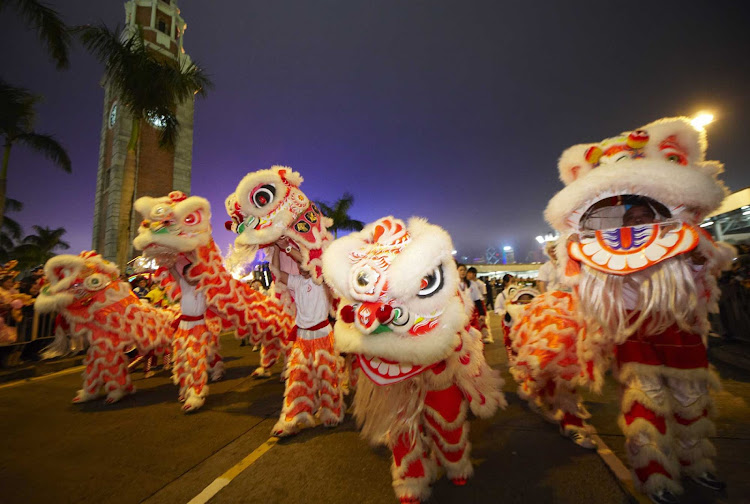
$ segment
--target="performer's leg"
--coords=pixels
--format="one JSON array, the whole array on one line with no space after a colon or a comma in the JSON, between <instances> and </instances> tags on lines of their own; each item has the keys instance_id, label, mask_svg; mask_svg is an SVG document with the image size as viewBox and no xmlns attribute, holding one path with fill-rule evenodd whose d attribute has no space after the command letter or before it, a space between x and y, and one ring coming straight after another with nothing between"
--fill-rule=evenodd
<instances>
[{"instance_id":1,"label":"performer's leg","mask_svg":"<svg viewBox=\"0 0 750 504\"><path fill-rule=\"evenodd\" d=\"M288 368L288 378L286 382L283 406L279 420L272 429L272 434L280 437L295 434L300 430L301 425L310 427L315 425L313 414L315 403L312 348L308 340L296 340L291 351L291 358Z\"/></svg>"},{"instance_id":2,"label":"performer's leg","mask_svg":"<svg viewBox=\"0 0 750 504\"><path fill-rule=\"evenodd\" d=\"M124 353L121 351L115 353L111 361L106 361L102 368L104 379L104 390L107 395L106 402L109 404L117 402L126 395L134 392L134 388L131 382L131 378L128 372L128 360Z\"/></svg>"},{"instance_id":3,"label":"performer's leg","mask_svg":"<svg viewBox=\"0 0 750 504\"><path fill-rule=\"evenodd\" d=\"M184 403L186 389L185 384L187 375L186 344L186 338L187 334L185 330L181 330L178 328L173 335L172 350L172 382L179 387L178 400Z\"/></svg>"},{"instance_id":4,"label":"performer's leg","mask_svg":"<svg viewBox=\"0 0 750 504\"><path fill-rule=\"evenodd\" d=\"M626 437L626 450L632 469L634 483L637 489L647 494L657 494L664 491L678 494L683 491L678 479L680 470L677 457L672 447L672 426L670 401L665 381L654 366L641 365L636 369L622 376L624 389L619 424Z\"/></svg>"},{"instance_id":5,"label":"performer's leg","mask_svg":"<svg viewBox=\"0 0 750 504\"><path fill-rule=\"evenodd\" d=\"M219 335L211 332L209 340L210 342L208 346L207 353L209 365L209 372L211 376L211 381L217 381L223 378L225 371L224 363L220 353L220 346Z\"/></svg>"},{"instance_id":6,"label":"performer's leg","mask_svg":"<svg viewBox=\"0 0 750 504\"><path fill-rule=\"evenodd\" d=\"M171 348L167 347L163 349L163 369L166 370L170 370L171 368L172 357Z\"/></svg>"},{"instance_id":7,"label":"performer's leg","mask_svg":"<svg viewBox=\"0 0 750 504\"><path fill-rule=\"evenodd\" d=\"M145 359L144 374L144 378L148 378L154 375L156 373L153 370L157 363L157 358L155 352L151 351L146 355Z\"/></svg>"},{"instance_id":8,"label":"performer's leg","mask_svg":"<svg viewBox=\"0 0 750 504\"><path fill-rule=\"evenodd\" d=\"M344 410L342 406L343 397L339 384L339 368L335 351L333 347L333 335L332 330L327 336L313 340L315 344L315 349L313 365L315 373L314 385L317 389L320 419L324 426L331 427L338 425L344 418Z\"/></svg>"},{"instance_id":9,"label":"performer's leg","mask_svg":"<svg viewBox=\"0 0 750 504\"><path fill-rule=\"evenodd\" d=\"M444 467L448 478L456 485L464 485L466 481L474 472L469 458L471 445L468 440L469 425L466 419L468 407L468 402L461 391L455 384L446 389L438 391L431 391L426 394L424 412L424 425L426 434L431 440L438 463Z\"/></svg>"},{"instance_id":10,"label":"performer's leg","mask_svg":"<svg viewBox=\"0 0 750 504\"><path fill-rule=\"evenodd\" d=\"M593 426L584 421L591 416L584 407L582 398L577 388L567 383L561 383L557 385L553 400L553 410L559 421L561 434L569 438L576 444L584 448L590 449L594 449L598 446L591 436L596 432Z\"/></svg>"},{"instance_id":11,"label":"performer's leg","mask_svg":"<svg viewBox=\"0 0 750 504\"><path fill-rule=\"evenodd\" d=\"M76 403L80 403L92 400L96 398L100 395L100 390L103 384L102 375L102 370L104 359L106 354L103 348L95 344L90 346L84 361L85 366L83 388L77 391L76 395L71 402Z\"/></svg>"},{"instance_id":12,"label":"performer's leg","mask_svg":"<svg viewBox=\"0 0 750 504\"><path fill-rule=\"evenodd\" d=\"M724 489L724 483L717 480L713 473L715 469L713 461L717 451L707 437L715 434L715 428L711 418L713 410L712 400L708 388L708 370L695 370L696 376L692 379L671 377L667 379L674 415L674 434L675 440L674 447L683 473L703 485L716 490Z\"/></svg>"},{"instance_id":13,"label":"performer's leg","mask_svg":"<svg viewBox=\"0 0 750 504\"><path fill-rule=\"evenodd\" d=\"M173 370L173 380L180 385L180 400L184 402L183 411L188 412L196 410L202 407L208 394L208 344L211 334L205 325L201 324L188 328L178 328L175 334L175 362Z\"/></svg>"},{"instance_id":14,"label":"performer's leg","mask_svg":"<svg viewBox=\"0 0 750 504\"><path fill-rule=\"evenodd\" d=\"M404 433L399 436L391 446L393 457L393 462L391 466L392 484L395 492L402 504L418 504L430 496L430 484L434 478L436 471L434 462L426 456L421 433L414 435Z\"/></svg>"},{"instance_id":15,"label":"performer's leg","mask_svg":"<svg viewBox=\"0 0 750 504\"><path fill-rule=\"evenodd\" d=\"M281 343L280 339L269 334L263 336L260 353L260 366L256 369L254 371L251 376L259 378L271 377L271 368L276 363L281 351Z\"/></svg>"}]
</instances>

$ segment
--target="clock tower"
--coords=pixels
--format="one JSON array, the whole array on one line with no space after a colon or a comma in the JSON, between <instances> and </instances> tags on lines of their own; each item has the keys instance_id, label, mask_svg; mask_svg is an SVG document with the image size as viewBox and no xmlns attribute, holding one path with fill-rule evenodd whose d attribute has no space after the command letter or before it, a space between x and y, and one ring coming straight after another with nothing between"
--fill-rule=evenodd
<instances>
[{"instance_id":1,"label":"clock tower","mask_svg":"<svg viewBox=\"0 0 750 504\"><path fill-rule=\"evenodd\" d=\"M101 129L93 230L92 247L108 260L115 261L117 256L117 244L121 194L125 159L132 126L132 117L110 86L106 84ZM142 120L140 140L136 148L136 165L135 198L143 196L163 196L175 189L190 194L191 181L194 100L192 97L177 107L176 114L180 127L174 148L163 148L159 146L159 117L150 117ZM190 58L183 49L183 36L186 26L175 0L130 0L125 3L126 21L123 36L129 36L138 24L142 26L145 43L149 49L160 56L189 64ZM128 257L133 257L132 240L138 227L139 218L131 214L130 235Z\"/></svg>"}]
</instances>

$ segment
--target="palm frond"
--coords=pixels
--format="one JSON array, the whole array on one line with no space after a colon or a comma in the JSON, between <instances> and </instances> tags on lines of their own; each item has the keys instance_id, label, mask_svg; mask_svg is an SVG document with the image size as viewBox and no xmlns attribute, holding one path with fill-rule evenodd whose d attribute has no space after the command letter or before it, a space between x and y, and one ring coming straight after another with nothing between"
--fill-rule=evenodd
<instances>
[{"instance_id":1,"label":"palm frond","mask_svg":"<svg viewBox=\"0 0 750 504\"><path fill-rule=\"evenodd\" d=\"M1 227L3 234L14 240L19 240L23 233L21 225L16 221L6 215L3 219ZM6 204L6 211L8 208Z\"/></svg>"},{"instance_id":2,"label":"palm frond","mask_svg":"<svg viewBox=\"0 0 750 504\"><path fill-rule=\"evenodd\" d=\"M35 133L24 133L16 137L17 141L24 144L30 148L43 155L53 163L68 173L72 171L70 159L66 151L51 135L47 135Z\"/></svg>"},{"instance_id":3,"label":"palm frond","mask_svg":"<svg viewBox=\"0 0 750 504\"><path fill-rule=\"evenodd\" d=\"M41 101L41 97L24 88L15 87L2 80L0 80L0 118L0 132L7 136L13 137L20 132L30 130L33 125L35 116L34 105Z\"/></svg>"},{"instance_id":4,"label":"palm frond","mask_svg":"<svg viewBox=\"0 0 750 504\"><path fill-rule=\"evenodd\" d=\"M24 206L22 202L13 198L6 198L5 203L5 212L12 211L17 212L22 211Z\"/></svg>"},{"instance_id":5,"label":"palm frond","mask_svg":"<svg viewBox=\"0 0 750 504\"><path fill-rule=\"evenodd\" d=\"M160 128L160 146L165 147L173 146L179 132L179 125L176 115L177 106L197 94L204 95L213 84L197 65L163 58L147 48L143 38L143 28L138 25L135 31L124 31L122 38L105 26L101 25L76 28L84 45L105 67L106 79L113 91L132 115L134 119L147 117L151 114L157 114L163 123Z\"/></svg>"},{"instance_id":6,"label":"palm frond","mask_svg":"<svg viewBox=\"0 0 750 504\"><path fill-rule=\"evenodd\" d=\"M24 20L36 29L41 40L47 45L47 49L59 69L69 67L69 50L71 35L58 12L48 6L36 0L15 0L11 2L15 9Z\"/></svg>"}]
</instances>

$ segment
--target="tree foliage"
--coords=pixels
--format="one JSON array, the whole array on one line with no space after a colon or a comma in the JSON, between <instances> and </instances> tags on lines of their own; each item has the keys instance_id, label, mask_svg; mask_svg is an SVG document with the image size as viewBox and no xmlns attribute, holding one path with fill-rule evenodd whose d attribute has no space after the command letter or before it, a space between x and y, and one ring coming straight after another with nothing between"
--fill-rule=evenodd
<instances>
[{"instance_id":1,"label":"tree foliage","mask_svg":"<svg viewBox=\"0 0 750 504\"><path fill-rule=\"evenodd\" d=\"M40 97L23 88L13 87L0 79L0 135L4 140L2 162L0 169L0 225L5 213L7 181L11 150L14 145L19 143L42 155L64 171L70 173L72 169L70 159L64 147L50 135L39 133L33 130L35 115L35 106L40 101Z\"/></svg>"},{"instance_id":2,"label":"tree foliage","mask_svg":"<svg viewBox=\"0 0 750 504\"><path fill-rule=\"evenodd\" d=\"M0 0L0 13L9 4L26 23L37 31L39 37L46 46L49 54L55 62L58 69L67 68L69 64L69 48L71 40L71 35L58 12L44 3L34 0Z\"/></svg>"},{"instance_id":3,"label":"tree foliage","mask_svg":"<svg viewBox=\"0 0 750 504\"><path fill-rule=\"evenodd\" d=\"M43 226L33 225L35 233L24 237L21 243L13 251L13 257L19 261L19 265L22 269L26 269L39 265L43 265L52 257L56 255L56 251L69 249L70 245L62 239L63 235L67 232L64 228L51 228Z\"/></svg>"},{"instance_id":4,"label":"tree foliage","mask_svg":"<svg viewBox=\"0 0 750 504\"><path fill-rule=\"evenodd\" d=\"M207 75L194 63L189 63L185 60L180 61L162 56L147 47L142 28L139 24L128 36L123 38L118 35L119 27L112 31L103 25L79 27L75 29L84 45L94 57L105 66L105 79L112 91L121 101L135 120L145 119L152 115L159 117L161 122L160 135L161 146L173 146L178 133L179 124L175 114L177 105L195 95L204 96L213 85ZM132 149L136 147L138 138L131 138Z\"/></svg>"},{"instance_id":5,"label":"tree foliage","mask_svg":"<svg viewBox=\"0 0 750 504\"><path fill-rule=\"evenodd\" d=\"M354 197L350 192L345 192L342 197L338 199L335 203L331 204L323 202L317 202L322 213L333 220L333 224L329 229L337 239L338 230L349 231L357 231L362 230L364 226L364 222L357 220L351 218L348 213L354 202Z\"/></svg>"}]
</instances>

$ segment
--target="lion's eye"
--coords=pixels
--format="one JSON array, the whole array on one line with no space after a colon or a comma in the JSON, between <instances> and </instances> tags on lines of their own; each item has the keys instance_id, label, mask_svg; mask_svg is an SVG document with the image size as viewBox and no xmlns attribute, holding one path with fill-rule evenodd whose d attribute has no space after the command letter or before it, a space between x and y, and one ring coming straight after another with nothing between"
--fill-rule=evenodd
<instances>
[{"instance_id":1,"label":"lion's eye","mask_svg":"<svg viewBox=\"0 0 750 504\"><path fill-rule=\"evenodd\" d=\"M106 277L100 274L93 274L87 278L83 281L83 285L86 289L91 290L98 290L106 286L107 282L106 281Z\"/></svg>"},{"instance_id":2,"label":"lion's eye","mask_svg":"<svg viewBox=\"0 0 750 504\"><path fill-rule=\"evenodd\" d=\"M262 208L268 205L273 202L275 195L276 190L274 185L270 184L266 184L261 186L254 190L250 198L252 203L258 208Z\"/></svg>"},{"instance_id":3,"label":"lion's eye","mask_svg":"<svg viewBox=\"0 0 750 504\"><path fill-rule=\"evenodd\" d=\"M404 308L400 307L394 307L393 312L393 318L391 324L398 326L403 326L407 324L409 320L409 313Z\"/></svg>"},{"instance_id":4,"label":"lion's eye","mask_svg":"<svg viewBox=\"0 0 750 504\"><path fill-rule=\"evenodd\" d=\"M676 153L671 153L673 154L668 155L666 159L670 162L676 163L681 165L686 163L685 158L685 157L681 155Z\"/></svg>"},{"instance_id":5,"label":"lion's eye","mask_svg":"<svg viewBox=\"0 0 750 504\"><path fill-rule=\"evenodd\" d=\"M184 218L183 221L186 225L192 226L197 224L201 222L202 218L200 212L196 211L191 213Z\"/></svg>"},{"instance_id":6,"label":"lion's eye","mask_svg":"<svg viewBox=\"0 0 750 504\"><path fill-rule=\"evenodd\" d=\"M422 278L420 288L420 290L417 295L421 298L429 297L433 295L441 289L443 285L443 273L442 266L437 267L431 273Z\"/></svg>"}]
</instances>

